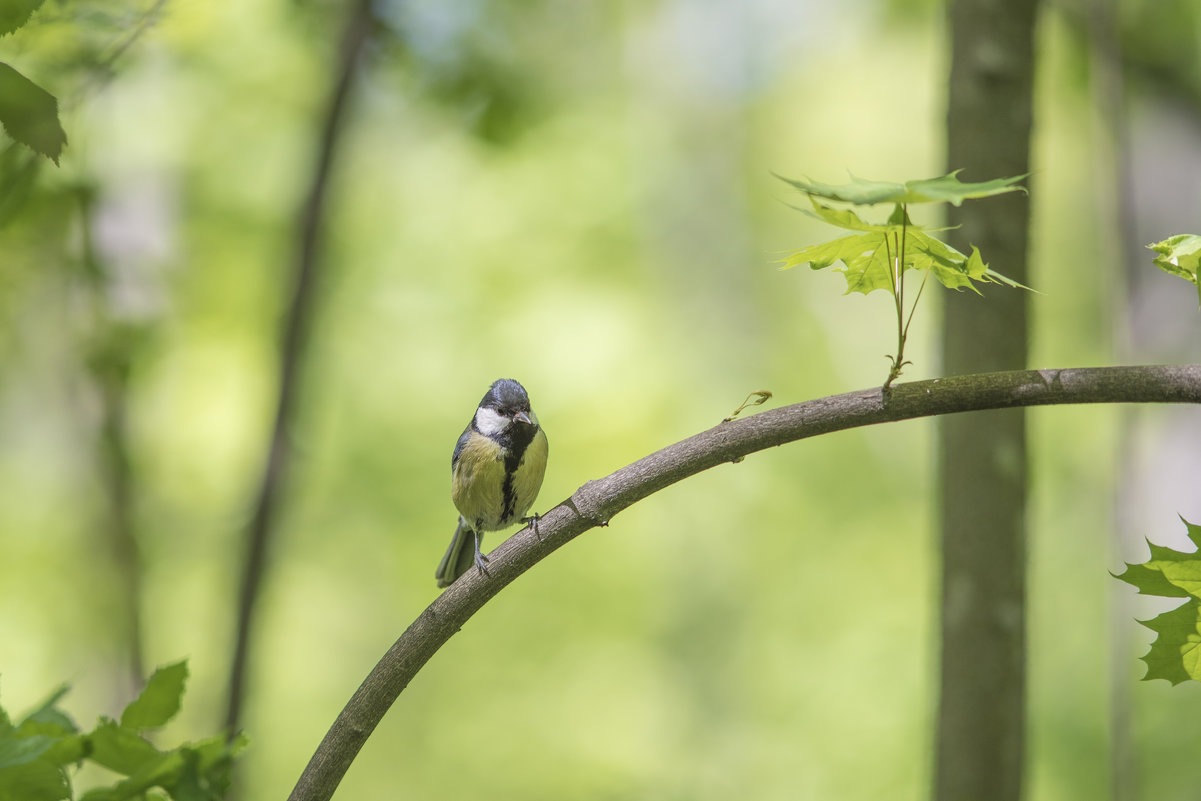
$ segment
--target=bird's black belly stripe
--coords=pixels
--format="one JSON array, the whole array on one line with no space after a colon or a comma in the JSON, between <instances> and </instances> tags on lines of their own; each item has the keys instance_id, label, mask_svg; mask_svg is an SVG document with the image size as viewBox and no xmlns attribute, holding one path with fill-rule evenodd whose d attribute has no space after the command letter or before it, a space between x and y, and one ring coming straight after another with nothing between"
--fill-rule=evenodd
<instances>
[{"instance_id":1,"label":"bird's black belly stripe","mask_svg":"<svg viewBox=\"0 0 1201 801\"><path fill-rule=\"evenodd\" d=\"M502 486L502 511L501 520L502 524L506 523L511 520L515 513L516 495L514 484L515 471L507 469Z\"/></svg>"},{"instance_id":2,"label":"bird's black belly stripe","mask_svg":"<svg viewBox=\"0 0 1201 801\"><path fill-rule=\"evenodd\" d=\"M502 485L502 504L501 525L507 525L515 515L517 498L514 483L516 473L527 448L537 432L537 428L533 426L512 426L497 439L506 452L504 460L505 475Z\"/></svg>"}]
</instances>

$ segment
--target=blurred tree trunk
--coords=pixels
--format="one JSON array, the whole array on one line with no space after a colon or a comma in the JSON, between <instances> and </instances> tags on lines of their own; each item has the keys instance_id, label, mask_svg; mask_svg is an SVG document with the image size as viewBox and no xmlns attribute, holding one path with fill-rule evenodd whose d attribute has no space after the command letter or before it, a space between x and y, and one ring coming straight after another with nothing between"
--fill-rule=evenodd
<instances>
[{"instance_id":1,"label":"blurred tree trunk","mask_svg":"<svg viewBox=\"0 0 1201 801\"><path fill-rule=\"evenodd\" d=\"M290 431L295 418L304 362L317 300L323 227L330 181L342 141L350 98L357 83L362 53L368 43L373 25L371 0L347 0L341 46L323 116L308 189L301 205L296 223L297 249L290 299L283 324L276 411L266 458L246 536L242 578L239 593L234 647L229 670L225 726L231 738L239 732L245 700L250 651L254 644L253 625L277 525L278 512L287 489L291 465Z\"/></svg>"},{"instance_id":2,"label":"blurred tree trunk","mask_svg":"<svg viewBox=\"0 0 1201 801\"><path fill-rule=\"evenodd\" d=\"M1009 410L943 418L940 424L941 543L943 563L941 609L941 671L934 796L941 801L1013 801L1022 795L1025 709L1025 592L1027 469L1024 412ZM952 52L947 119L949 169L964 169L963 180L981 180L1027 173L1032 114L1033 44L1037 0L952 0L949 15ZM948 294L942 338L944 374L1023 368L1027 358L1027 293L994 287L985 298L966 292ZM950 211L951 243L964 251L974 244L998 271L1027 284L1028 197L1018 193L970 203Z\"/></svg>"},{"instance_id":3,"label":"blurred tree trunk","mask_svg":"<svg viewBox=\"0 0 1201 801\"><path fill-rule=\"evenodd\" d=\"M144 570L142 551L136 522L135 507L139 489L130 454L128 418L130 376L139 332L146 328L122 317L112 308L113 272L100 254L93 239L95 188L81 185L78 189L82 272L86 282L91 344L87 352L87 365L99 408L95 445L95 466L108 508L99 528L111 556L119 613L114 626L121 638L124 663L117 697L121 707L135 697L145 680L142 606Z\"/></svg>"}]
</instances>

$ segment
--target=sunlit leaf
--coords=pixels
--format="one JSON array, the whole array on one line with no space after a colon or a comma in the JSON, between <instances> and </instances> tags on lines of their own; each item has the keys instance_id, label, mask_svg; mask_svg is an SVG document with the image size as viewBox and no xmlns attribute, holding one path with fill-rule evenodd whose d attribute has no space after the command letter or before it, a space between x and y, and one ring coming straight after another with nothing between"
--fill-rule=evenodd
<instances>
[{"instance_id":1,"label":"sunlit leaf","mask_svg":"<svg viewBox=\"0 0 1201 801\"><path fill-rule=\"evenodd\" d=\"M1027 176L1025 175L995 179L983 182L963 183L957 177L961 169L936 178L911 181L904 184L906 191L905 203L938 202L947 202L958 207L964 200L988 197L1015 191L1026 192L1025 188L1016 184Z\"/></svg>"},{"instance_id":2,"label":"sunlit leaf","mask_svg":"<svg viewBox=\"0 0 1201 801\"><path fill-rule=\"evenodd\" d=\"M782 270L807 263L814 269L823 269L841 261L844 266L840 270L847 280L847 292L867 293L876 289L890 289L892 283L886 234L867 233L846 237L801 249L787 257Z\"/></svg>"},{"instance_id":3,"label":"sunlit leaf","mask_svg":"<svg viewBox=\"0 0 1201 801\"><path fill-rule=\"evenodd\" d=\"M968 288L979 294L974 282L993 282L1021 288L1026 287L990 269L983 261L977 248L973 247L971 255L967 256L922 229L905 225L903 233L901 225L887 225L876 231L845 237L801 249L789 255L784 262L783 270L808 262L813 269L823 269L840 261L844 266L840 269L847 279L847 292L867 293L879 289L892 291L894 280L890 262L903 240L905 252L904 270L930 271L941 284L952 289Z\"/></svg>"},{"instance_id":4,"label":"sunlit leaf","mask_svg":"<svg viewBox=\"0 0 1201 801\"><path fill-rule=\"evenodd\" d=\"M969 258L954 248L938 239L920 232L913 234L909 247L914 255L914 268L922 270L930 270L941 284L952 289L968 288L975 292L980 292L973 284L973 280L980 280L983 270L976 274L971 273L974 267Z\"/></svg>"},{"instance_id":5,"label":"sunlit leaf","mask_svg":"<svg viewBox=\"0 0 1201 801\"><path fill-rule=\"evenodd\" d=\"M1191 598L1176 609L1161 614L1148 621L1140 621L1144 626L1156 632L1157 636L1148 653L1141 658L1147 665L1147 672L1142 680L1165 679L1174 685L1190 679L1201 680L1201 603L1195 598Z\"/></svg>"},{"instance_id":6,"label":"sunlit leaf","mask_svg":"<svg viewBox=\"0 0 1201 801\"><path fill-rule=\"evenodd\" d=\"M810 198L814 210L799 209L804 213L847 230L870 231L887 231L891 227L889 223L881 224L873 224L864 220L852 210L834 207L820 202L815 196Z\"/></svg>"},{"instance_id":7,"label":"sunlit leaf","mask_svg":"<svg viewBox=\"0 0 1201 801\"><path fill-rule=\"evenodd\" d=\"M1188 598L1186 603L1149 621L1139 621L1158 634L1149 653L1142 658L1149 666L1144 680L1160 678L1176 684L1188 679L1201 680L1201 527L1183 520L1191 541L1197 550L1185 552L1150 544L1150 559L1143 563L1127 565L1127 569L1116 577L1136 587L1141 594Z\"/></svg>"},{"instance_id":8,"label":"sunlit leaf","mask_svg":"<svg viewBox=\"0 0 1201 801\"><path fill-rule=\"evenodd\" d=\"M849 184L831 185L809 180L800 180L778 177L811 197L860 205L873 205L883 203L905 204L914 203L945 202L958 206L966 199L986 197L1014 191L1026 191L1023 187L1016 185L1025 175L974 183L963 183L957 178L959 170L942 176L899 183L867 180L852 175Z\"/></svg>"},{"instance_id":9,"label":"sunlit leaf","mask_svg":"<svg viewBox=\"0 0 1201 801\"><path fill-rule=\"evenodd\" d=\"M1154 264L1164 271L1182 278L1197 286L1199 306L1201 303L1201 279L1198 274L1201 269L1201 235L1181 234L1147 246L1158 254L1154 259Z\"/></svg>"}]
</instances>

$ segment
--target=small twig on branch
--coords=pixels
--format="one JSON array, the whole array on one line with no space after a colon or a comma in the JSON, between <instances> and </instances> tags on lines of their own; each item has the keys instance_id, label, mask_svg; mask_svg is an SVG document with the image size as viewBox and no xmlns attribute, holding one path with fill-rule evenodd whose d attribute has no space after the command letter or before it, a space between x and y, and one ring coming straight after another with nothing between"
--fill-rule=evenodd
<instances>
[{"instance_id":1,"label":"small twig on branch","mask_svg":"<svg viewBox=\"0 0 1201 801\"><path fill-rule=\"evenodd\" d=\"M328 801L375 726L424 664L477 610L530 567L588 529L606 524L614 515L659 490L712 467L740 460L751 453L814 436L867 425L969 411L1052 405L1111 403L1201 403L1201 365L1122 367L1000 372L914 382L817 399L729 421L652 454L601 479L587 482L570 497L539 518L538 537L527 527L505 541L490 554L488 577L470 570L426 608L378 662L334 722L290 795L290 801Z\"/></svg>"}]
</instances>

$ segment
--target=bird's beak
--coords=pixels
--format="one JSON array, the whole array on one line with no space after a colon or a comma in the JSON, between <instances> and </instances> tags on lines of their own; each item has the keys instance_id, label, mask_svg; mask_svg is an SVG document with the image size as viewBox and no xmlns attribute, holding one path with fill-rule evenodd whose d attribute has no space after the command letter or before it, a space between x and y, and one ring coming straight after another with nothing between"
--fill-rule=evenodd
<instances>
[{"instance_id":1,"label":"bird's beak","mask_svg":"<svg viewBox=\"0 0 1201 801\"><path fill-rule=\"evenodd\" d=\"M532 421L526 413L522 411L518 411L514 416L514 420L528 425L532 425Z\"/></svg>"}]
</instances>

